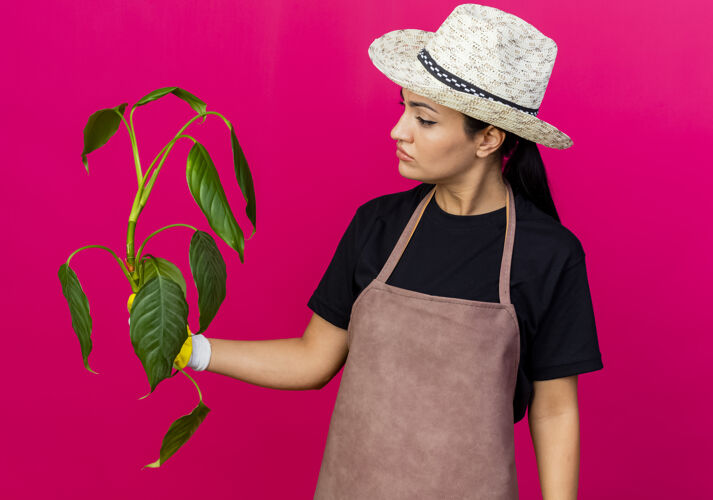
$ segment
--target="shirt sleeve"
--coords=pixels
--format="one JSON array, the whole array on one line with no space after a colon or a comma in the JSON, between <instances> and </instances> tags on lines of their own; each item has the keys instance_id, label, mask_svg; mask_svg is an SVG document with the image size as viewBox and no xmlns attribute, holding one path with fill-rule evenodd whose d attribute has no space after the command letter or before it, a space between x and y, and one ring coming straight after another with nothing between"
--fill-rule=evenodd
<instances>
[{"instance_id":1,"label":"shirt sleeve","mask_svg":"<svg viewBox=\"0 0 713 500\"><path fill-rule=\"evenodd\" d=\"M347 329L351 314L351 309L353 304L355 284L354 279L358 250L358 233L362 218L361 206L356 212L340 240L333 256L317 287L313 293L307 304L310 309L337 327Z\"/></svg>"},{"instance_id":2,"label":"shirt sleeve","mask_svg":"<svg viewBox=\"0 0 713 500\"><path fill-rule=\"evenodd\" d=\"M584 254L577 261L566 268L559 277L552 299L534 337L531 353L532 380L546 380L599 370L603 368L586 268Z\"/></svg>"}]
</instances>

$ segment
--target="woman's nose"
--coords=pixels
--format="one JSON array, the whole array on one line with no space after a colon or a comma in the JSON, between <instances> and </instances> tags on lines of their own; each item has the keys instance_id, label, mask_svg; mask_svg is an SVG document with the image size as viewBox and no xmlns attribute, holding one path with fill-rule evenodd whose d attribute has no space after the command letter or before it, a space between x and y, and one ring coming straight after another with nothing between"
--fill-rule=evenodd
<instances>
[{"instance_id":1,"label":"woman's nose","mask_svg":"<svg viewBox=\"0 0 713 500\"><path fill-rule=\"evenodd\" d=\"M396 124L392 129L390 135L393 140L397 141L410 142L410 133L404 123L403 114L399 120Z\"/></svg>"}]
</instances>

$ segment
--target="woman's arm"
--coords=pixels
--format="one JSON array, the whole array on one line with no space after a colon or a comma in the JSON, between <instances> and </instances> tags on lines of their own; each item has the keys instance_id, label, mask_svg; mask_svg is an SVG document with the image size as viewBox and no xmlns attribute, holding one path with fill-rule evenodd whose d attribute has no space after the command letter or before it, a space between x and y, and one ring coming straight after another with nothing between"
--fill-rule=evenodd
<instances>
[{"instance_id":1,"label":"woman's arm","mask_svg":"<svg viewBox=\"0 0 713 500\"><path fill-rule=\"evenodd\" d=\"M528 411L528 422L536 456L543 500L577 500L580 448L578 403L577 394L577 375L542 381L534 381L534 397Z\"/></svg>"},{"instance_id":2,"label":"woman's arm","mask_svg":"<svg viewBox=\"0 0 713 500\"><path fill-rule=\"evenodd\" d=\"M224 375L262 387L287 390L300 390L321 389L340 370L346 359L347 352L346 331L333 325L314 313L302 337L259 340L240 340L209 338L211 349L211 356L207 371Z\"/></svg>"}]
</instances>

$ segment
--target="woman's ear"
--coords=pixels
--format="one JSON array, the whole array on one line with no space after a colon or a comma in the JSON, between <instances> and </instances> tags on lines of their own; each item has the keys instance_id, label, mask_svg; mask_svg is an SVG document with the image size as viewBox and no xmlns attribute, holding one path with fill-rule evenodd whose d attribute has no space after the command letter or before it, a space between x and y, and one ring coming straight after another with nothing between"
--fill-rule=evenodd
<instances>
[{"instance_id":1,"label":"woman's ear","mask_svg":"<svg viewBox=\"0 0 713 500\"><path fill-rule=\"evenodd\" d=\"M484 158L490 155L494 152L497 151L505 139L506 133L503 131L492 125L488 125L486 128L478 132L477 136L480 137L480 143L476 151L477 157Z\"/></svg>"}]
</instances>

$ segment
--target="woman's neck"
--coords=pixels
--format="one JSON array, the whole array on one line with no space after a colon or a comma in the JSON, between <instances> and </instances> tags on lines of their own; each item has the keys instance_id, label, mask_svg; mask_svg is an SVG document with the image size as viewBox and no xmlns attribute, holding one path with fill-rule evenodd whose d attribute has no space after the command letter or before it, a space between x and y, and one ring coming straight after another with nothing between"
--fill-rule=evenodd
<instances>
[{"instance_id":1,"label":"woman's neck","mask_svg":"<svg viewBox=\"0 0 713 500\"><path fill-rule=\"evenodd\" d=\"M498 171L493 175L484 176L474 182L472 180L468 183L461 182L457 183L438 183L434 195L435 201L444 212L455 215L477 215L504 208L507 200L507 188L502 177L502 173Z\"/></svg>"}]
</instances>

